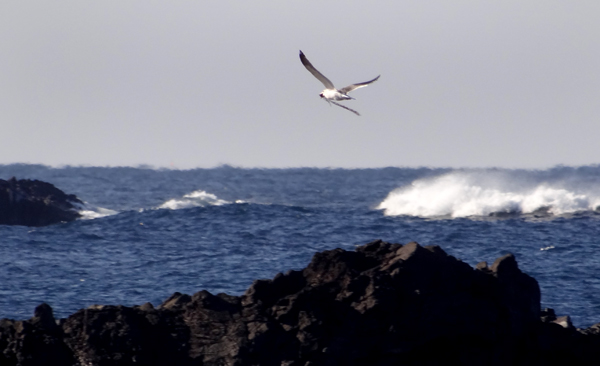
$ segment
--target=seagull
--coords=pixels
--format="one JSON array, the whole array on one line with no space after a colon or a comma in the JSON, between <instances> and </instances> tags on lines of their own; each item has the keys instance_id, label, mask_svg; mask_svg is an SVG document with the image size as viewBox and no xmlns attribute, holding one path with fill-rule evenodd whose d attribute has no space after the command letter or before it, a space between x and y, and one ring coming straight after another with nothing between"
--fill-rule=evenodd
<instances>
[{"instance_id":1,"label":"seagull","mask_svg":"<svg viewBox=\"0 0 600 366\"><path fill-rule=\"evenodd\" d=\"M300 49L300 59L302 63L310 73L323 83L326 88L320 93L320 97L325 99L328 103L332 103L338 106L348 110L360 116L358 112L345 106L335 102L336 101L341 101L351 99L355 99L346 94L356 89L367 86L379 79L380 75L369 81L350 85L338 90L334 87L333 83L315 68L308 60L302 51Z\"/></svg>"}]
</instances>

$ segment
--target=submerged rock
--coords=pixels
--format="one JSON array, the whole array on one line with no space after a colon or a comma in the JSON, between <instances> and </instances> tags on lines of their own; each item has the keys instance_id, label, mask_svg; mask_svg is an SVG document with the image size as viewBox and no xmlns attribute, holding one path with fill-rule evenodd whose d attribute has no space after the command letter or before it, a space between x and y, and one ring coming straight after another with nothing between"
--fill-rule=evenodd
<instances>
[{"instance_id":1,"label":"submerged rock","mask_svg":"<svg viewBox=\"0 0 600 366\"><path fill-rule=\"evenodd\" d=\"M519 365L587 364L600 354L600 324L584 331L562 324L551 309L540 310L540 291L536 280L520 271L513 254L500 258L490 267L483 261L474 269L435 246L424 247L414 242L404 245L375 241L351 251L338 249L317 253L305 269L276 275L272 280L256 280L242 296L215 295L203 290L192 296L176 293L156 308L148 303L141 306L96 306L81 310L55 324L49 305L41 305L32 319L21 322L6 320L0 321L0 365L33 365L41 359L52 365L338 365Z\"/></svg>"},{"instance_id":2,"label":"submerged rock","mask_svg":"<svg viewBox=\"0 0 600 366\"><path fill-rule=\"evenodd\" d=\"M69 195L60 190L53 185L42 181L25 179L19 180L13 177L7 181L0 179L0 225L43 226L61 222L67 222L75 220L81 216L77 211L75 205L84 203L74 195Z\"/></svg>"}]
</instances>

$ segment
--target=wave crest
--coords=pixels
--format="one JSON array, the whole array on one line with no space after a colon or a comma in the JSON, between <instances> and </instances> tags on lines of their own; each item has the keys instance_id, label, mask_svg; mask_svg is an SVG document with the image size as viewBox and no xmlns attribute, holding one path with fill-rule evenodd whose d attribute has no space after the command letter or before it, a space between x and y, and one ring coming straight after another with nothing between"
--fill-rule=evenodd
<instances>
[{"instance_id":1,"label":"wave crest","mask_svg":"<svg viewBox=\"0 0 600 366\"><path fill-rule=\"evenodd\" d=\"M120 213L114 210L92 205L86 202L83 204L71 202L75 207L77 211L81 216L81 219L88 220L100 218L113 215Z\"/></svg>"},{"instance_id":2,"label":"wave crest","mask_svg":"<svg viewBox=\"0 0 600 366\"><path fill-rule=\"evenodd\" d=\"M211 205L218 206L232 203L221 199L219 199L215 194L208 193L202 190L198 190L191 193L185 195L181 198L177 199L172 199L167 201L158 207L158 209L169 209L173 210L189 208L196 207L203 207Z\"/></svg>"},{"instance_id":3,"label":"wave crest","mask_svg":"<svg viewBox=\"0 0 600 366\"><path fill-rule=\"evenodd\" d=\"M433 178L416 180L410 186L402 187L392 191L376 208L384 210L385 215L391 216L404 215L424 217L432 217L447 216L454 217L487 216L501 214L528 214L542 212L546 214L557 215L582 211L595 210L600 204L600 196L591 192L579 191L563 186L558 182L553 183L529 181L521 177L492 174L455 172Z\"/></svg>"}]
</instances>

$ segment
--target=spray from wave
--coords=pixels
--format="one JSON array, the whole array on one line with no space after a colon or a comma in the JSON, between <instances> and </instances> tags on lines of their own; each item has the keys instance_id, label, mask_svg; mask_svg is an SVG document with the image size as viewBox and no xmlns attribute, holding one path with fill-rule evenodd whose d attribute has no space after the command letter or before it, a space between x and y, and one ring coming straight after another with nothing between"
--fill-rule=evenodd
<instances>
[{"instance_id":1,"label":"spray from wave","mask_svg":"<svg viewBox=\"0 0 600 366\"><path fill-rule=\"evenodd\" d=\"M455 172L432 178L414 181L410 186L402 187L391 192L376 208L384 210L384 214L390 216L405 215L423 217L455 217L486 216L502 214L529 214L542 213L546 215L558 215L582 211L596 210L600 203L600 196L596 187L573 187L562 181L548 181L514 173L481 171L479 172Z\"/></svg>"},{"instance_id":2,"label":"spray from wave","mask_svg":"<svg viewBox=\"0 0 600 366\"><path fill-rule=\"evenodd\" d=\"M232 203L231 202L220 199L214 194L208 193L202 190L198 190L191 193L185 195L181 198L177 199L172 199L167 201L158 207L158 209L169 209L173 210L189 208L196 207L203 207L211 205L215 206L219 206Z\"/></svg>"}]
</instances>

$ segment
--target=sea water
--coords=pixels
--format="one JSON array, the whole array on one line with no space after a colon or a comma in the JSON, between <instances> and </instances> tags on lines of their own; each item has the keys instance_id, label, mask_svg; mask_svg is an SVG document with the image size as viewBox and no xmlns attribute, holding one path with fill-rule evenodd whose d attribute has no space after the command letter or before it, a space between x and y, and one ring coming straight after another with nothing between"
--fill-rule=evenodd
<instances>
[{"instance_id":1,"label":"sea water","mask_svg":"<svg viewBox=\"0 0 600 366\"><path fill-rule=\"evenodd\" d=\"M600 321L600 166L560 167L543 170L394 168L370 169L245 169L226 166L209 169L177 170L146 167L69 167L54 168L38 165L0 165L0 179L36 179L48 182L67 193L76 195L87 204L79 208L84 217L77 221L36 228L17 226L0 226L0 318L28 319L38 304L45 302L52 306L56 317L65 317L92 304L137 305L149 302L157 306L175 291L190 294L205 289L213 293L242 294L255 279L272 278L279 272L306 267L315 252L337 248L350 249L376 239L398 243L417 242L423 245L438 245L449 254L473 266L482 260L491 263L503 254L514 253L522 271L538 279L542 294L542 306L553 308L558 315L570 315L575 325L584 328Z\"/></svg>"}]
</instances>

